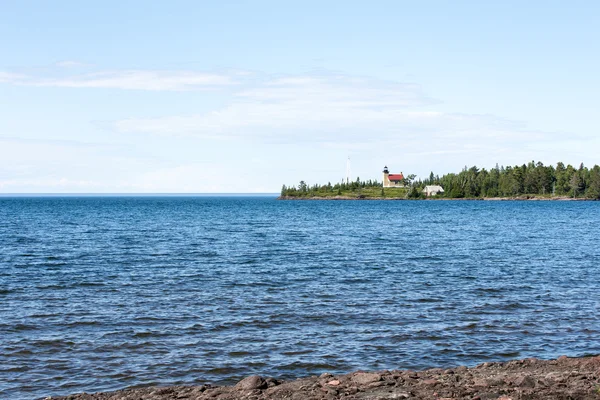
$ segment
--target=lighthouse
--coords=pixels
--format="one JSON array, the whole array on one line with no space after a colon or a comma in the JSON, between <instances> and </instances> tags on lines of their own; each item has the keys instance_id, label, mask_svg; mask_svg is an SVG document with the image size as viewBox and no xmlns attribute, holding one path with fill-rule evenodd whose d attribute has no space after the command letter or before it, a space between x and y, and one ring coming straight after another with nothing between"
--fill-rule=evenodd
<instances>
[{"instance_id":1,"label":"lighthouse","mask_svg":"<svg viewBox=\"0 0 600 400\"><path fill-rule=\"evenodd\" d=\"M385 188L396 187L404 187L404 178L403 173L397 174L390 174L387 166L385 166L383 170L383 187Z\"/></svg>"},{"instance_id":2,"label":"lighthouse","mask_svg":"<svg viewBox=\"0 0 600 400\"><path fill-rule=\"evenodd\" d=\"M389 175L389 171L387 166L385 166L383 170L383 187L390 187Z\"/></svg>"}]
</instances>

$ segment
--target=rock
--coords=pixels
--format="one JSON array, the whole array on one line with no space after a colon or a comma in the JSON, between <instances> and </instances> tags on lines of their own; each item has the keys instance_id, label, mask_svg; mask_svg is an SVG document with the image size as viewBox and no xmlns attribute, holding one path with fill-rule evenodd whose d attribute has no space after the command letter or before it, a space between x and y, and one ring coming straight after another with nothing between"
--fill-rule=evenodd
<instances>
[{"instance_id":1,"label":"rock","mask_svg":"<svg viewBox=\"0 0 600 400\"><path fill-rule=\"evenodd\" d=\"M332 380L327 383L327 384L331 386L336 386L340 385L340 381L338 380Z\"/></svg>"},{"instance_id":2,"label":"rock","mask_svg":"<svg viewBox=\"0 0 600 400\"><path fill-rule=\"evenodd\" d=\"M423 381L423 385L424 384L428 386L434 386L440 383L439 382L439 381L435 379L427 379Z\"/></svg>"},{"instance_id":3,"label":"rock","mask_svg":"<svg viewBox=\"0 0 600 400\"><path fill-rule=\"evenodd\" d=\"M211 398L216 397L224 393L224 391L223 389L215 388L216 389L207 390L205 393L205 397L207 397Z\"/></svg>"},{"instance_id":4,"label":"rock","mask_svg":"<svg viewBox=\"0 0 600 400\"><path fill-rule=\"evenodd\" d=\"M355 394L359 392L358 388L354 387L350 387L345 390L345 392L350 395L351 395Z\"/></svg>"},{"instance_id":5,"label":"rock","mask_svg":"<svg viewBox=\"0 0 600 400\"><path fill-rule=\"evenodd\" d=\"M351 380L360 385L366 385L370 383L377 382L381 380L381 374L360 372L351 377Z\"/></svg>"},{"instance_id":6,"label":"rock","mask_svg":"<svg viewBox=\"0 0 600 400\"><path fill-rule=\"evenodd\" d=\"M190 393L191 396L189 397L201 397L199 396L208 389L209 389L206 385L202 385L204 386L197 387L193 389Z\"/></svg>"},{"instance_id":7,"label":"rock","mask_svg":"<svg viewBox=\"0 0 600 400\"><path fill-rule=\"evenodd\" d=\"M367 388L373 388L385 386L387 385L387 382L383 381L378 381L380 382L373 382L367 385Z\"/></svg>"},{"instance_id":8,"label":"rock","mask_svg":"<svg viewBox=\"0 0 600 400\"><path fill-rule=\"evenodd\" d=\"M549 373L545 375L545 379L549 381L560 382L564 381L565 379L560 372L549 372Z\"/></svg>"},{"instance_id":9,"label":"rock","mask_svg":"<svg viewBox=\"0 0 600 400\"><path fill-rule=\"evenodd\" d=\"M505 384L505 383L504 379L497 377L492 378L486 379L488 386L501 386Z\"/></svg>"},{"instance_id":10,"label":"rock","mask_svg":"<svg viewBox=\"0 0 600 400\"><path fill-rule=\"evenodd\" d=\"M267 378L266 377L265 381L268 387L273 387L279 385L281 382L271 377Z\"/></svg>"},{"instance_id":11,"label":"rock","mask_svg":"<svg viewBox=\"0 0 600 400\"><path fill-rule=\"evenodd\" d=\"M316 382L313 386L314 381L308 377L303 379L299 379L294 381L284 382L276 386L268 388L265 392L267 396L273 396L286 397L281 393L289 393L289 394L298 392L302 393L312 388L313 390L321 386Z\"/></svg>"},{"instance_id":12,"label":"rock","mask_svg":"<svg viewBox=\"0 0 600 400\"><path fill-rule=\"evenodd\" d=\"M319 377L319 378L324 379L332 378L333 376L332 374L328 373L322 373Z\"/></svg>"},{"instance_id":13,"label":"rock","mask_svg":"<svg viewBox=\"0 0 600 400\"><path fill-rule=\"evenodd\" d=\"M473 381L473 385L477 387L488 387L489 385L487 380L482 378L475 378Z\"/></svg>"},{"instance_id":14,"label":"rock","mask_svg":"<svg viewBox=\"0 0 600 400\"><path fill-rule=\"evenodd\" d=\"M168 395L173 393L176 391L172 388L168 388L159 388L155 390L150 394L154 395Z\"/></svg>"},{"instance_id":15,"label":"rock","mask_svg":"<svg viewBox=\"0 0 600 400\"><path fill-rule=\"evenodd\" d=\"M536 384L535 380L530 376L526 375L522 375L522 376L517 377L514 382L514 385L523 388L534 388Z\"/></svg>"},{"instance_id":16,"label":"rock","mask_svg":"<svg viewBox=\"0 0 600 400\"><path fill-rule=\"evenodd\" d=\"M566 355L562 355L556 360L563 362L568 360L568 357Z\"/></svg>"},{"instance_id":17,"label":"rock","mask_svg":"<svg viewBox=\"0 0 600 400\"><path fill-rule=\"evenodd\" d=\"M257 375L253 375L245 378L236 384L234 388L240 390L266 389L267 383L262 377Z\"/></svg>"}]
</instances>

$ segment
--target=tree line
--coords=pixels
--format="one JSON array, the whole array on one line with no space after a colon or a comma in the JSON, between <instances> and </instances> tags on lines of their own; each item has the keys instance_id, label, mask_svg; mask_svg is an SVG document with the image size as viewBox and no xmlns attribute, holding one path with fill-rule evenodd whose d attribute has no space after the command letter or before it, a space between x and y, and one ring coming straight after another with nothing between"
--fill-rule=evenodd
<instances>
[{"instance_id":1,"label":"tree line","mask_svg":"<svg viewBox=\"0 0 600 400\"><path fill-rule=\"evenodd\" d=\"M355 181L335 183L333 186L330 182L324 185L315 184L311 185L302 180L297 187L283 185L281 191L281 196L304 197L328 195L340 195L348 193L360 192L364 189L376 189L380 190L383 186L382 182L378 182L377 180L362 180L358 177Z\"/></svg>"},{"instance_id":2,"label":"tree line","mask_svg":"<svg viewBox=\"0 0 600 400\"><path fill-rule=\"evenodd\" d=\"M503 167L497 165L489 170L476 167L465 168L458 173L449 173L442 176L436 175L432 172L427 179L415 179L415 175L407 175L404 183L407 188L405 197L414 198L423 197L422 189L427 185L441 185L445 192L442 196L449 198L516 197L530 195L545 197L564 196L579 198L600 199L600 166L596 165L590 169L581 164L578 168L559 162L554 166L532 161L527 164ZM382 187L382 183L375 180L362 181L358 177L356 181L322 185L309 185L303 181L297 186L282 186L281 196L304 197L330 195L355 194L364 190L371 193L378 188L383 198L387 189Z\"/></svg>"},{"instance_id":3,"label":"tree line","mask_svg":"<svg viewBox=\"0 0 600 400\"><path fill-rule=\"evenodd\" d=\"M518 166L509 167L497 166L489 170L474 167L465 168L459 173L450 173L441 177L430 174L429 178L418 182L419 186L432 185L439 185L444 188L446 197L455 198L500 197L515 197L525 195L582 197L600 199L600 167L596 165L590 169L581 164L578 168L558 162L556 166L545 166L542 162L532 162Z\"/></svg>"}]
</instances>

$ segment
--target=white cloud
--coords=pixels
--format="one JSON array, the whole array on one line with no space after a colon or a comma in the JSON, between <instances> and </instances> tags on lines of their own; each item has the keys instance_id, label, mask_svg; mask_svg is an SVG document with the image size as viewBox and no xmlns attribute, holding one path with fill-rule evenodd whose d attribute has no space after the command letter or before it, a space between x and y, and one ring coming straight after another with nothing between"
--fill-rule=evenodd
<instances>
[{"instance_id":1,"label":"white cloud","mask_svg":"<svg viewBox=\"0 0 600 400\"><path fill-rule=\"evenodd\" d=\"M203 89L218 86L229 85L234 82L228 76L213 74L190 72L154 71L132 70L127 71L109 72L102 72L59 79L41 80L29 83L35 86L46 86L80 88L106 88L130 90L169 91L178 91Z\"/></svg>"},{"instance_id":2,"label":"white cloud","mask_svg":"<svg viewBox=\"0 0 600 400\"><path fill-rule=\"evenodd\" d=\"M128 180L128 172L136 167L140 160L128 159L115 153L118 147L107 144L97 144L63 140L42 139L38 140L0 137L0 192L78 192L113 191L120 184L117 180Z\"/></svg>"},{"instance_id":3,"label":"white cloud","mask_svg":"<svg viewBox=\"0 0 600 400\"><path fill-rule=\"evenodd\" d=\"M12 73L1 71L0 72L0 83L13 83L21 81L27 78L26 75L20 74Z\"/></svg>"},{"instance_id":4,"label":"white cloud","mask_svg":"<svg viewBox=\"0 0 600 400\"><path fill-rule=\"evenodd\" d=\"M89 64L77 61L71 60L66 60L58 62L55 64L57 67L66 68L73 68L88 67L92 65L90 64Z\"/></svg>"},{"instance_id":5,"label":"white cloud","mask_svg":"<svg viewBox=\"0 0 600 400\"><path fill-rule=\"evenodd\" d=\"M85 74L63 76L59 77L46 77L0 72L0 83L10 83L15 85L43 87L84 88L101 88L131 90L162 91L181 91L204 90L236 84L233 78L226 74L209 73L189 71L164 71L142 70L125 70L121 71L103 71Z\"/></svg>"},{"instance_id":6,"label":"white cloud","mask_svg":"<svg viewBox=\"0 0 600 400\"><path fill-rule=\"evenodd\" d=\"M151 155L144 151L134 154L126 148L105 144L82 143L71 141L39 139L25 139L0 137L0 193L62 193L85 192L94 193L188 193L211 192L260 192L275 191L279 184L279 180L275 183L265 180L257 181L255 172L241 168L228 160L192 161L177 159L167 159L159 154ZM270 168L269 163L258 165L258 171ZM246 164L246 167L261 164L259 159ZM235 186L225 176L237 176Z\"/></svg>"},{"instance_id":7,"label":"white cloud","mask_svg":"<svg viewBox=\"0 0 600 400\"><path fill-rule=\"evenodd\" d=\"M16 179L0 180L0 191L8 193L41 192L60 192L67 193L72 191L85 192L93 192L102 187L102 185L97 182L86 180L74 180L64 177L58 178L23 179L20 180Z\"/></svg>"},{"instance_id":8,"label":"white cloud","mask_svg":"<svg viewBox=\"0 0 600 400\"><path fill-rule=\"evenodd\" d=\"M139 174L126 190L130 191L152 193L164 192L173 193L256 193L273 192L273 182L262 182L262 185L271 185L270 189L266 188L257 183L250 171L237 170L225 164L217 163L204 163L198 162L156 168ZM236 183L224 182L224 176L236 176Z\"/></svg>"},{"instance_id":9,"label":"white cloud","mask_svg":"<svg viewBox=\"0 0 600 400\"><path fill-rule=\"evenodd\" d=\"M394 123L408 108L429 105L436 102L424 94L419 86L361 78L354 78L340 75L334 76L320 75L322 76L300 76L273 79L259 86L238 92L234 101L222 109L203 114L145 119L132 118L116 122L116 128L123 132L145 132L167 134L195 134L205 136L239 136L265 137L281 139L292 136L298 139L334 134L336 130L356 131L358 127L365 128L370 127L377 128L383 124Z\"/></svg>"},{"instance_id":10,"label":"white cloud","mask_svg":"<svg viewBox=\"0 0 600 400\"><path fill-rule=\"evenodd\" d=\"M418 149L429 148L434 151L456 148L500 148L505 143L521 143L544 139L544 133L527 130L523 124L489 115L450 113L435 111L436 101L428 97L418 85L339 75L315 75L273 78L258 86L240 91L229 105L211 112L184 116L170 116L154 118L133 118L117 121L114 127L121 132L142 132L166 135L193 135L201 137L240 138L281 143L315 142L331 147L370 146L401 146L413 145Z\"/></svg>"},{"instance_id":11,"label":"white cloud","mask_svg":"<svg viewBox=\"0 0 600 400\"><path fill-rule=\"evenodd\" d=\"M130 118L103 125L105 136L89 136L90 143L56 140L0 138L0 191L7 192L254 192L277 191L282 183L298 182L301 178L312 182L335 181L343 176L347 154L353 156L353 171L361 177L378 178L382 166L426 176L432 170L438 173L457 171L466 164L490 167L496 163L513 164L540 159L545 162L589 160L572 149L594 149L571 135L542 132L531 129L524 123L489 115L443 112L438 101L428 96L418 85L328 73L276 77L232 71L222 74L207 74L199 72L129 70L75 75L69 71L53 78L0 72L0 82L18 85L81 88L116 88L126 90L182 91L197 90L227 86L233 94L228 103L213 106L212 111L185 115L174 115L151 118ZM126 148L109 149L100 142L114 139L115 132L106 133L107 127L123 134L118 143L133 145L139 150L133 153ZM205 93L197 93L204 107L210 99ZM149 138L125 133L158 135ZM236 176L235 185L223 176ZM85 133L85 125L72 128Z\"/></svg>"}]
</instances>

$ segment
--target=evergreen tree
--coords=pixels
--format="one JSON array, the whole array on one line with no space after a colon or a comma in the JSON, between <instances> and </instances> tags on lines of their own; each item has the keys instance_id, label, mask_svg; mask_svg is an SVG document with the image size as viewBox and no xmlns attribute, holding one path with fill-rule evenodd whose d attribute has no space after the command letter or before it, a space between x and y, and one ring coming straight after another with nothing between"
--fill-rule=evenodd
<instances>
[{"instance_id":1,"label":"evergreen tree","mask_svg":"<svg viewBox=\"0 0 600 400\"><path fill-rule=\"evenodd\" d=\"M281 196L299 197L330 196L335 194L356 196L356 191L361 198L391 195L401 197L405 195L410 198L420 198L425 185L439 184L445 189L444 197L455 198L473 198L505 196L509 197L525 195L565 195L595 199L600 199L600 167L597 165L588 170L581 162L578 169L560 162L554 166L545 166L540 162L533 161L519 166L496 166L489 171L484 168L480 169L476 166L463 168L459 173L449 173L440 177L431 172L425 180L417 180L414 174L405 175L404 184L408 189L392 189L386 192L382 184L376 180L363 181L358 178L352 182L343 181L332 186L330 182L325 185L314 184L309 186L304 180L297 187L282 185Z\"/></svg>"}]
</instances>

